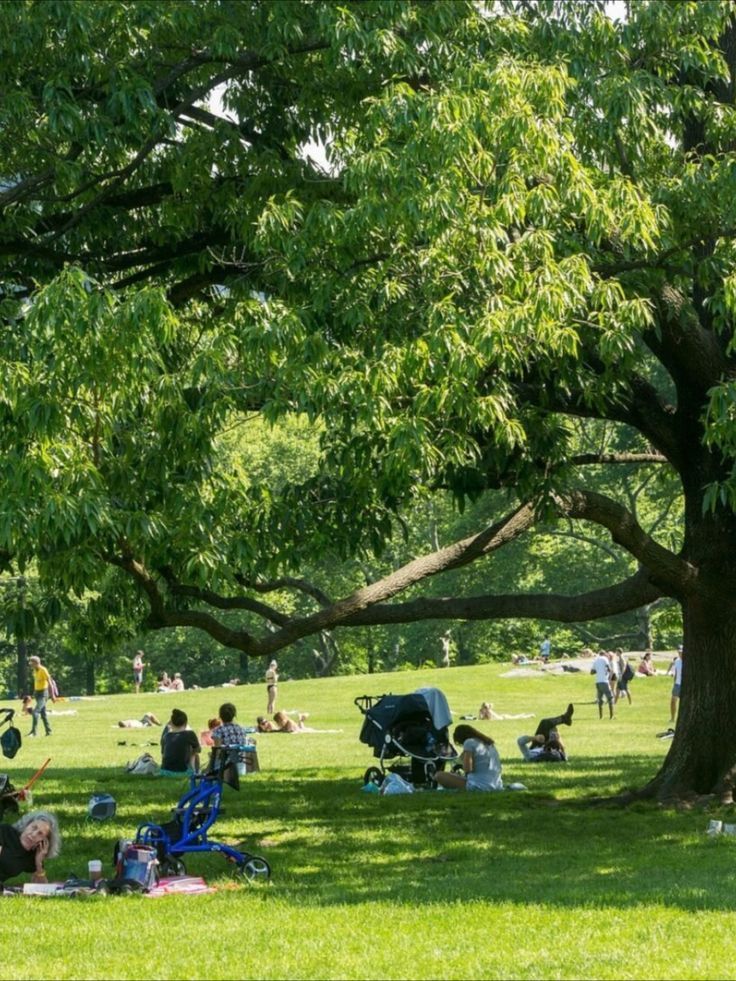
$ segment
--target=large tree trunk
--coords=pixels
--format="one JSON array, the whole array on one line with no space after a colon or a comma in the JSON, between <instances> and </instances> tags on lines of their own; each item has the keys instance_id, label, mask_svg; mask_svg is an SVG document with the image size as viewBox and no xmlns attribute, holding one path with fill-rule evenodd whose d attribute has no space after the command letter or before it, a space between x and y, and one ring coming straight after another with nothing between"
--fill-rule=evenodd
<instances>
[{"instance_id":1,"label":"large tree trunk","mask_svg":"<svg viewBox=\"0 0 736 981\"><path fill-rule=\"evenodd\" d=\"M736 782L736 639L736 598L727 584L722 590L711 589L705 601L702 595L683 604L684 635L683 677L676 733L669 752L658 774L643 792L645 796L654 796L663 801L693 800L699 797L714 794L725 803L733 802Z\"/></svg>"}]
</instances>

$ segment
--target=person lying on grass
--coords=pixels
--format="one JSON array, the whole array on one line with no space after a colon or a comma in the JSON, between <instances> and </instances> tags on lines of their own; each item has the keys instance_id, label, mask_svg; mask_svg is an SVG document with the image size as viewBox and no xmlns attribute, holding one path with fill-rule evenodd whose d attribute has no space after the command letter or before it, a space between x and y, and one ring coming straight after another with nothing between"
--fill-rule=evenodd
<instances>
[{"instance_id":1,"label":"person lying on grass","mask_svg":"<svg viewBox=\"0 0 736 981\"><path fill-rule=\"evenodd\" d=\"M494 721L498 721L522 719L533 717L533 713L511 714L500 714L495 712L493 708L493 703L485 701L481 705L478 714L479 720Z\"/></svg>"},{"instance_id":2,"label":"person lying on grass","mask_svg":"<svg viewBox=\"0 0 736 981\"><path fill-rule=\"evenodd\" d=\"M340 732L343 730L323 729L317 729L304 725L305 720L309 717L308 713L299 713L297 723L284 711L277 711L274 716L272 722L263 716L257 717L256 723L257 731L261 733L334 733Z\"/></svg>"},{"instance_id":3,"label":"person lying on grass","mask_svg":"<svg viewBox=\"0 0 736 981\"><path fill-rule=\"evenodd\" d=\"M120 720L118 723L118 727L127 728L141 728L153 726L159 726L162 724L154 713L145 713L141 720L135 719Z\"/></svg>"},{"instance_id":4,"label":"person lying on grass","mask_svg":"<svg viewBox=\"0 0 736 981\"><path fill-rule=\"evenodd\" d=\"M61 851L61 837L56 816L44 811L29 812L13 824L0 824L0 884L24 872L31 873L33 882L47 882L44 865L45 859L55 857Z\"/></svg>"},{"instance_id":5,"label":"person lying on grass","mask_svg":"<svg viewBox=\"0 0 736 981\"><path fill-rule=\"evenodd\" d=\"M492 738L467 724L460 724L454 729L453 740L456 745L463 744L462 764L466 775L442 771L436 773L435 778L439 786L446 789L489 791L503 789L501 774L502 768L500 758Z\"/></svg>"},{"instance_id":6,"label":"person lying on grass","mask_svg":"<svg viewBox=\"0 0 736 981\"><path fill-rule=\"evenodd\" d=\"M566 762L567 758L564 746L555 729L546 740L543 734L537 734L533 736L525 735L518 737L517 744L525 760L529 762Z\"/></svg>"},{"instance_id":7,"label":"person lying on grass","mask_svg":"<svg viewBox=\"0 0 736 981\"><path fill-rule=\"evenodd\" d=\"M256 724L258 732L263 733L278 732L293 733L303 731L309 731L304 727L303 722L307 716L304 712L299 715L299 722L294 722L284 711L278 711L273 718L273 722L267 719L263 716L258 716Z\"/></svg>"}]
</instances>

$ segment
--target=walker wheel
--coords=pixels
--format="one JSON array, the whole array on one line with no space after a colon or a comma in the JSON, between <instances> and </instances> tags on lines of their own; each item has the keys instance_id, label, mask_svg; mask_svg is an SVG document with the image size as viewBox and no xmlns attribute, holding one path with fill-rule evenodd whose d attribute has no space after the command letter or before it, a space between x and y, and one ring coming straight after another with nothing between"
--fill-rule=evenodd
<instances>
[{"instance_id":1,"label":"walker wheel","mask_svg":"<svg viewBox=\"0 0 736 981\"><path fill-rule=\"evenodd\" d=\"M270 866L266 860L258 856L251 856L238 865L238 871L247 878L250 882L267 881L271 875L271 870Z\"/></svg>"},{"instance_id":2,"label":"walker wheel","mask_svg":"<svg viewBox=\"0 0 736 981\"><path fill-rule=\"evenodd\" d=\"M160 864L160 874L163 876L181 876L186 875L186 866L182 860L172 855L167 855Z\"/></svg>"}]
</instances>

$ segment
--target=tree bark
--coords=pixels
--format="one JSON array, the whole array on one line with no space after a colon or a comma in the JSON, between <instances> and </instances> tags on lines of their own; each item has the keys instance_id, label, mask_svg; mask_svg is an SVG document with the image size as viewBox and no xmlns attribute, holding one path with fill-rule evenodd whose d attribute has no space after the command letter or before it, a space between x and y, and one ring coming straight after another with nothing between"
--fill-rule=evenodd
<instances>
[{"instance_id":1,"label":"tree bark","mask_svg":"<svg viewBox=\"0 0 736 981\"><path fill-rule=\"evenodd\" d=\"M691 594L681 597L684 633L683 674L676 733L660 771L644 790L644 796L653 796L662 801L689 801L714 794L724 803L733 803L736 783L736 740L733 735L736 724L736 594L736 533L733 515L701 518L690 524L687 548L700 569L698 588Z\"/></svg>"}]
</instances>

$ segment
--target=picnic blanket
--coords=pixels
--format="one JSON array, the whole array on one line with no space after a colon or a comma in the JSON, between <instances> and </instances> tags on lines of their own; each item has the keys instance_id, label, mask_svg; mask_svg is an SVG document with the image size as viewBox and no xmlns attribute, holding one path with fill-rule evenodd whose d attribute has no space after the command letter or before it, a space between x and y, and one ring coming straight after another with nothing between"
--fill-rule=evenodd
<instances>
[{"instance_id":1,"label":"picnic blanket","mask_svg":"<svg viewBox=\"0 0 736 981\"><path fill-rule=\"evenodd\" d=\"M30 882L17 886L6 886L0 889L0 896L62 897L66 898L87 895L105 896L108 892L87 887L78 882L71 883L67 882L35 883ZM164 877L148 892L140 893L145 897L158 898L168 895L190 895L212 893L216 891L213 887L208 886L202 877L185 875Z\"/></svg>"}]
</instances>

